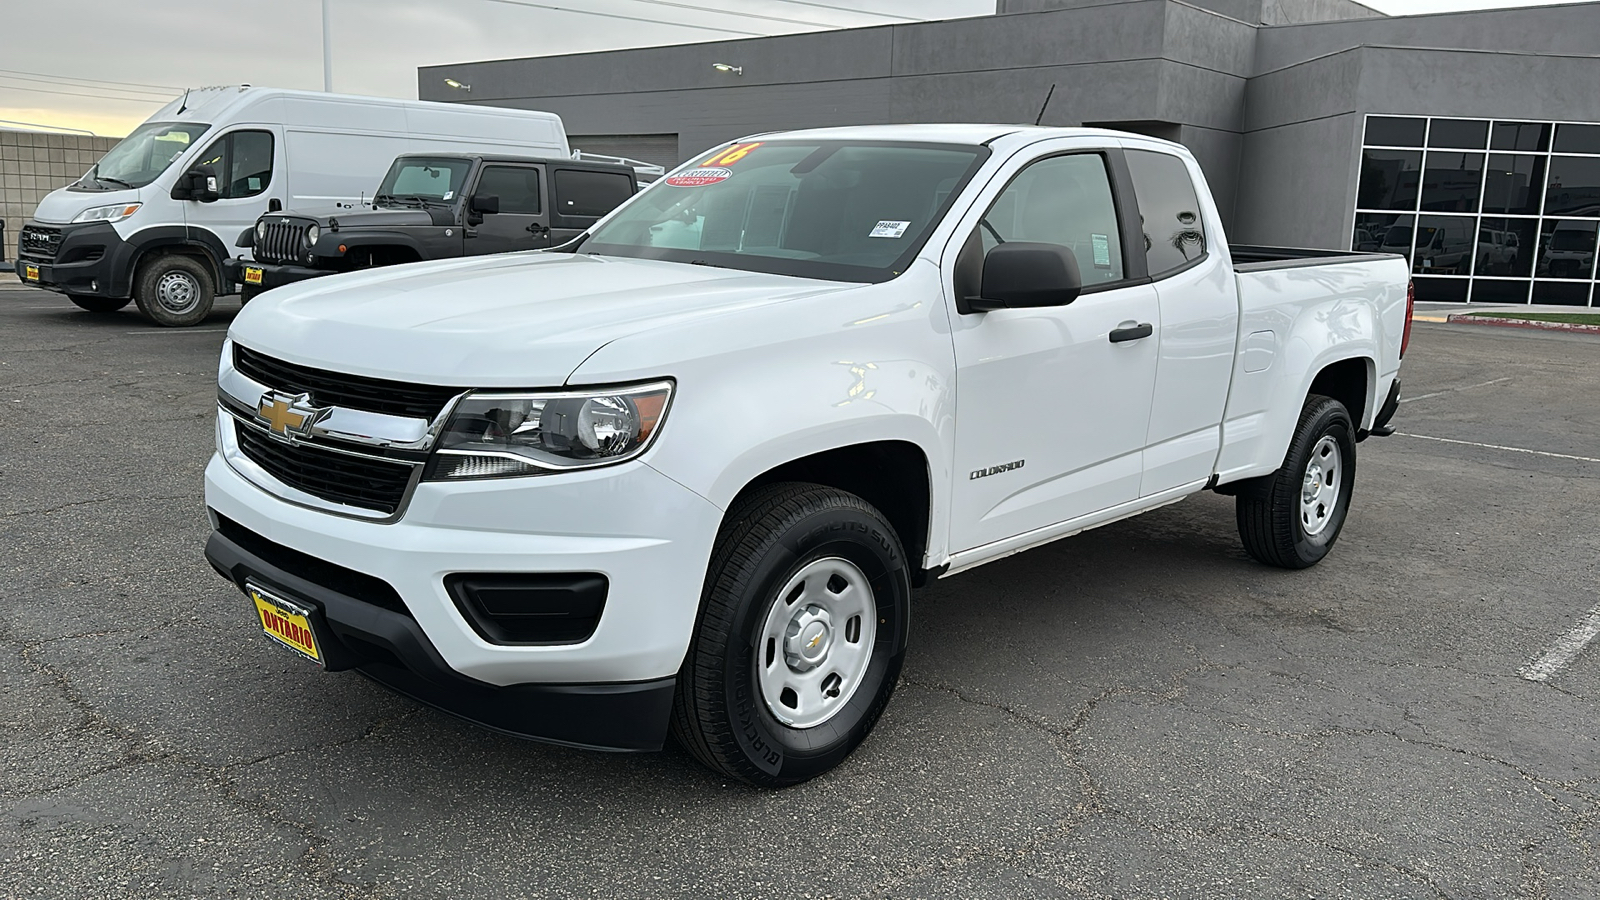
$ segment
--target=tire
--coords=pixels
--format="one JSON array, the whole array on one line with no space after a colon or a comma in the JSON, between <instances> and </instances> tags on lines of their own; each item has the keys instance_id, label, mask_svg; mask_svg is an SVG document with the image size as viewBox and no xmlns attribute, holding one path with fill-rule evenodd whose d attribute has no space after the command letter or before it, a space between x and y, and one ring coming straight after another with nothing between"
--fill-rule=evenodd
<instances>
[{"instance_id":1,"label":"tire","mask_svg":"<svg viewBox=\"0 0 1600 900\"><path fill-rule=\"evenodd\" d=\"M215 298L215 287L208 267L192 257L166 253L147 262L140 268L135 287L135 297L139 310L156 324L168 327L185 327L199 324L209 314Z\"/></svg>"},{"instance_id":2,"label":"tire","mask_svg":"<svg viewBox=\"0 0 1600 900\"><path fill-rule=\"evenodd\" d=\"M819 485L787 483L760 487L730 510L713 549L695 633L679 677L671 727L676 740L709 768L760 787L777 788L802 782L831 770L866 738L891 697L904 659L909 621L910 571L902 546L889 521L859 497Z\"/></svg>"},{"instance_id":3,"label":"tire","mask_svg":"<svg viewBox=\"0 0 1600 900\"><path fill-rule=\"evenodd\" d=\"M1335 399L1313 394L1307 398L1283 465L1275 472L1242 484L1236 498L1236 514L1239 533L1248 555L1264 564L1291 569L1304 569L1319 562L1334 545L1345 522L1355 483L1356 453L1353 424L1346 408Z\"/></svg>"},{"instance_id":4,"label":"tire","mask_svg":"<svg viewBox=\"0 0 1600 900\"><path fill-rule=\"evenodd\" d=\"M68 297L71 302L82 309L97 313L110 313L120 310L132 302L132 298L118 299L69 294Z\"/></svg>"}]
</instances>

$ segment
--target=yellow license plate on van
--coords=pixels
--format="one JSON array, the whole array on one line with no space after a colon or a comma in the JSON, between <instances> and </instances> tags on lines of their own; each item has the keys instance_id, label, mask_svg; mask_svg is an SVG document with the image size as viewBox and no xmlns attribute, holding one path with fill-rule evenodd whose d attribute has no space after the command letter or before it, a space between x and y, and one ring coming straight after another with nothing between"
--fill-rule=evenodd
<instances>
[{"instance_id":1,"label":"yellow license plate on van","mask_svg":"<svg viewBox=\"0 0 1600 900\"><path fill-rule=\"evenodd\" d=\"M244 268L244 279L247 284L258 285L262 283L263 275L263 269L256 267L247 267Z\"/></svg>"},{"instance_id":2,"label":"yellow license plate on van","mask_svg":"<svg viewBox=\"0 0 1600 900\"><path fill-rule=\"evenodd\" d=\"M25 280L37 282L39 279L39 267L36 265L24 265L24 274Z\"/></svg>"},{"instance_id":3,"label":"yellow license plate on van","mask_svg":"<svg viewBox=\"0 0 1600 900\"><path fill-rule=\"evenodd\" d=\"M298 654L320 664L324 663L310 619L311 610L270 593L252 584L247 584L246 589L255 606L259 621L267 636Z\"/></svg>"}]
</instances>

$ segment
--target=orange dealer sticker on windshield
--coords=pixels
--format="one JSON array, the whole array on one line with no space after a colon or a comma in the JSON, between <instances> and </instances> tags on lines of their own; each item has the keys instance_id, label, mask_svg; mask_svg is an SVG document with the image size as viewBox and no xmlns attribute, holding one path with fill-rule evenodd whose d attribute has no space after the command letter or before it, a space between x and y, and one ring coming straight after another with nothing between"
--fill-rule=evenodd
<instances>
[{"instance_id":1,"label":"orange dealer sticker on windshield","mask_svg":"<svg viewBox=\"0 0 1600 900\"><path fill-rule=\"evenodd\" d=\"M703 167L676 174L666 179L668 185L679 187L688 187L703 186L717 183L728 179L732 174L730 169L718 167Z\"/></svg>"},{"instance_id":2,"label":"orange dealer sticker on windshield","mask_svg":"<svg viewBox=\"0 0 1600 900\"><path fill-rule=\"evenodd\" d=\"M700 164L701 168L714 167L727 167L733 165L761 146L763 142L754 142L750 143L738 144L720 151Z\"/></svg>"}]
</instances>

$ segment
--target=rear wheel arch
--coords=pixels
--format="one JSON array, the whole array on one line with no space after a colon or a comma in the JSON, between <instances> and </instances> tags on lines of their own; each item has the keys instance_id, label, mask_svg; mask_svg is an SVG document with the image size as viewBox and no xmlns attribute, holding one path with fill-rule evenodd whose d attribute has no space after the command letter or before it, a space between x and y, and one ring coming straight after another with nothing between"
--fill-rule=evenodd
<instances>
[{"instance_id":1,"label":"rear wheel arch","mask_svg":"<svg viewBox=\"0 0 1600 900\"><path fill-rule=\"evenodd\" d=\"M1363 357L1352 357L1329 363L1318 372L1305 392L1305 396L1318 395L1331 398L1345 406L1351 420L1358 429L1366 422L1371 402L1370 396L1375 379L1374 365L1370 359Z\"/></svg>"}]
</instances>

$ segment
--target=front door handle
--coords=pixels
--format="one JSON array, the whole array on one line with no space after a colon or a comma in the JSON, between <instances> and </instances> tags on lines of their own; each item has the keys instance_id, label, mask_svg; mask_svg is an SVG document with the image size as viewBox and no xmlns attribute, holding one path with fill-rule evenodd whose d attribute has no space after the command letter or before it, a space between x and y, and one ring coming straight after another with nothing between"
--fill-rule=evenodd
<instances>
[{"instance_id":1,"label":"front door handle","mask_svg":"<svg viewBox=\"0 0 1600 900\"><path fill-rule=\"evenodd\" d=\"M1111 331L1109 337L1110 342L1117 343L1132 341L1150 337L1153 333L1153 326L1147 322L1135 325L1119 327Z\"/></svg>"},{"instance_id":2,"label":"front door handle","mask_svg":"<svg viewBox=\"0 0 1600 900\"><path fill-rule=\"evenodd\" d=\"M548 232L549 228L539 223L533 223L528 225L526 230L535 235L541 235Z\"/></svg>"}]
</instances>

